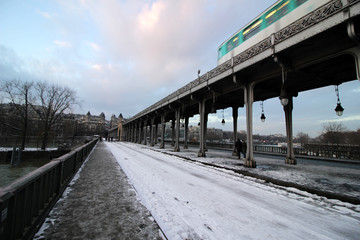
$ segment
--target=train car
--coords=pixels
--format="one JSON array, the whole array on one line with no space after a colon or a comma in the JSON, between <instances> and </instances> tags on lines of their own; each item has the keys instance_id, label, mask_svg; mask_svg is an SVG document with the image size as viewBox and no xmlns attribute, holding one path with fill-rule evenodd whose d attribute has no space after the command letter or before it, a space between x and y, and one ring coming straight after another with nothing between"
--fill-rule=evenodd
<instances>
[{"instance_id":1,"label":"train car","mask_svg":"<svg viewBox=\"0 0 360 240\"><path fill-rule=\"evenodd\" d=\"M218 51L218 65L223 63L254 45L273 34L318 8L331 1L332 0L277 0L274 4L264 11L248 24L241 29L219 46Z\"/></svg>"}]
</instances>

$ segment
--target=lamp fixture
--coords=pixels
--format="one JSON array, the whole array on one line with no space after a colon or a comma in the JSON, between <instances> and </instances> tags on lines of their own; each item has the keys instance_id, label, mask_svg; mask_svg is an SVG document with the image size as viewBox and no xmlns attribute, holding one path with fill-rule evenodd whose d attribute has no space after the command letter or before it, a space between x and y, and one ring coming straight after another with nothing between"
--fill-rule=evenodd
<instances>
[{"instance_id":1,"label":"lamp fixture","mask_svg":"<svg viewBox=\"0 0 360 240\"><path fill-rule=\"evenodd\" d=\"M281 89L280 98L279 96L282 105L285 106L287 105L289 100L287 94L287 93L284 86L283 85Z\"/></svg>"},{"instance_id":2,"label":"lamp fixture","mask_svg":"<svg viewBox=\"0 0 360 240\"><path fill-rule=\"evenodd\" d=\"M225 125L224 112L224 108L222 111L222 118L223 116L221 123L223 127Z\"/></svg>"},{"instance_id":3,"label":"lamp fixture","mask_svg":"<svg viewBox=\"0 0 360 240\"><path fill-rule=\"evenodd\" d=\"M180 119L181 127L182 127L186 126L184 124L184 118L182 116Z\"/></svg>"},{"instance_id":4,"label":"lamp fixture","mask_svg":"<svg viewBox=\"0 0 360 240\"><path fill-rule=\"evenodd\" d=\"M339 92L338 85L335 86L335 90L337 97L337 105L335 109L335 111L338 116L342 116L343 114L344 109L341 105L341 103L339 97Z\"/></svg>"},{"instance_id":5,"label":"lamp fixture","mask_svg":"<svg viewBox=\"0 0 360 240\"><path fill-rule=\"evenodd\" d=\"M263 101L261 101L260 104L262 111L260 119L261 119L261 122L265 122L266 117L265 117L263 105Z\"/></svg>"},{"instance_id":6,"label":"lamp fixture","mask_svg":"<svg viewBox=\"0 0 360 240\"><path fill-rule=\"evenodd\" d=\"M282 81L281 90L279 98L281 102L282 105L285 106L287 105L289 100L288 97L286 90L285 84L286 76L287 78L286 70L283 64L281 64L282 70Z\"/></svg>"}]
</instances>

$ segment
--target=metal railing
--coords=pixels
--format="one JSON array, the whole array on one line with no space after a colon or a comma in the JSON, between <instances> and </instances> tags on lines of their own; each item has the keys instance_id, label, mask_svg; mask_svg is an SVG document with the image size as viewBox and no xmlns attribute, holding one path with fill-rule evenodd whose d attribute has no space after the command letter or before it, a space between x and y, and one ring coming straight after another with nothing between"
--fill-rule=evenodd
<instances>
[{"instance_id":1,"label":"metal railing","mask_svg":"<svg viewBox=\"0 0 360 240\"><path fill-rule=\"evenodd\" d=\"M360 146L348 145L338 145L316 144L307 144L303 147L294 147L294 154L297 156L317 157L322 158L341 159L360 160ZM257 153L269 153L273 154L286 155L287 151L287 147L283 147L264 145L253 145L253 151ZM227 149L233 149L233 143L215 143L207 142L207 146L212 148ZM188 144L193 146L197 146L200 144L197 142L190 142ZM166 144L170 144L172 140L165 140ZM180 143L183 144L183 142Z\"/></svg>"},{"instance_id":2,"label":"metal railing","mask_svg":"<svg viewBox=\"0 0 360 240\"><path fill-rule=\"evenodd\" d=\"M94 147L98 140L96 139L89 143L76 149L75 150L56 159L21 178L4 188L0 188L0 239L31 239L46 217L49 212L60 197L86 158Z\"/></svg>"},{"instance_id":3,"label":"metal railing","mask_svg":"<svg viewBox=\"0 0 360 240\"><path fill-rule=\"evenodd\" d=\"M324 158L341 159L360 160L360 146L355 146L347 147L349 146L327 145L319 145L313 146L309 145L304 147L297 147L293 149L295 155L300 156L319 157ZM254 145L254 152L260 152L280 154L287 154L287 148L285 147L270 146L262 145Z\"/></svg>"}]
</instances>

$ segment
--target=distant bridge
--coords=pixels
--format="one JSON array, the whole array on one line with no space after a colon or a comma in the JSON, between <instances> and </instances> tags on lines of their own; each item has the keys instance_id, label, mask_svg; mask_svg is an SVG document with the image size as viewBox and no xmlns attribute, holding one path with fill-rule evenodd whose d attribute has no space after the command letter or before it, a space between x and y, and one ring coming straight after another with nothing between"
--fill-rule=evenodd
<instances>
[{"instance_id":1,"label":"distant bridge","mask_svg":"<svg viewBox=\"0 0 360 240\"><path fill-rule=\"evenodd\" d=\"M284 106L286 123L287 145L287 152L286 163L296 164L292 141L292 120L293 98L300 92L359 79L360 37L360 0L333 0L271 35L201 76L127 120L124 124L123 140L147 144L147 130L150 126L150 144L153 145L155 140L155 131L161 123L161 149L164 145L165 123L171 120L175 138L175 152L180 150L179 141L180 119L184 119L185 125L185 139L184 148L187 148L187 140L188 118L200 113L200 147L198 155L205 157L206 130L208 114L220 109L232 107L234 123L234 139L236 139L238 111L238 107L246 107L247 156L245 162L246 167L257 167L253 155L253 136L252 109L253 102L279 97L287 99L289 103Z\"/></svg>"}]
</instances>

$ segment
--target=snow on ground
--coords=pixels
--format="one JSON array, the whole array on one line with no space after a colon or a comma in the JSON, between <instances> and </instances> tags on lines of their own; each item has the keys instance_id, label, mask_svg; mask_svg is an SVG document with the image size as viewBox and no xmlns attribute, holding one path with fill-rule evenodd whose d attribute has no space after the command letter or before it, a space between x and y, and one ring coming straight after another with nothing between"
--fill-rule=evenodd
<instances>
[{"instance_id":1,"label":"snow on ground","mask_svg":"<svg viewBox=\"0 0 360 240\"><path fill-rule=\"evenodd\" d=\"M191 148L187 150L181 150L181 152L171 152L171 149L158 149L142 146L154 150L168 153L191 159L200 162L213 164L217 166L221 166L232 169L245 171L272 178L300 184L304 186L309 186L314 189L335 193L335 194L340 193L343 195L360 199L360 181L359 177L360 173L360 165L351 164L346 166L335 162L323 162L324 164L318 165L312 164L306 158L302 163L301 158L297 158L299 164L295 165L284 164L284 157L255 154L257 164L257 168L247 168L243 166L243 160L239 160L232 156L230 151L218 150L210 149L206 158L200 157L196 157L197 148ZM333 165L338 167L331 166Z\"/></svg>"},{"instance_id":2,"label":"snow on ground","mask_svg":"<svg viewBox=\"0 0 360 240\"><path fill-rule=\"evenodd\" d=\"M295 189L275 186L253 178L248 177L225 170L221 170L186 161L180 158L159 153L135 144L115 142L117 143L106 143L135 188L141 200L150 211L157 222L169 239L357 239L360 235L360 206L350 204L335 200L330 200Z\"/></svg>"}]
</instances>

